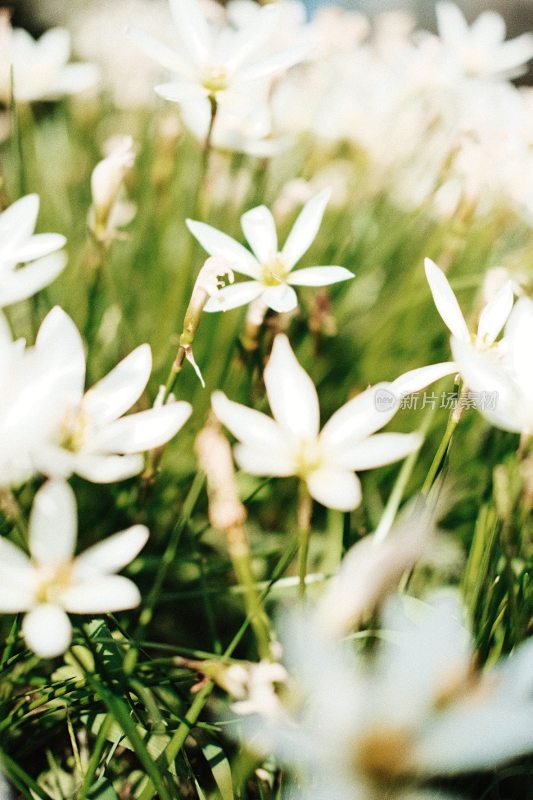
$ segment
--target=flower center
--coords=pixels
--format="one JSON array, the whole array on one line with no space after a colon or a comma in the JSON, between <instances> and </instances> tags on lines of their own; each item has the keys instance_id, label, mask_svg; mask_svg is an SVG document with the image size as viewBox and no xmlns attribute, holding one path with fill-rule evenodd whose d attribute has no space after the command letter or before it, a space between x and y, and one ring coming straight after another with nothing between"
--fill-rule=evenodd
<instances>
[{"instance_id":1,"label":"flower center","mask_svg":"<svg viewBox=\"0 0 533 800\"><path fill-rule=\"evenodd\" d=\"M307 478L311 473L316 471L322 465L323 457L319 444L316 440L303 440L298 445L295 455L295 472L303 479Z\"/></svg>"},{"instance_id":2,"label":"flower center","mask_svg":"<svg viewBox=\"0 0 533 800\"><path fill-rule=\"evenodd\" d=\"M62 422L59 436L60 444L62 448L71 452L78 452L83 446L88 425L88 417L81 409L75 412L69 409L65 414Z\"/></svg>"},{"instance_id":3,"label":"flower center","mask_svg":"<svg viewBox=\"0 0 533 800\"><path fill-rule=\"evenodd\" d=\"M71 583L71 578L72 566L71 562L64 562L55 565L39 567L37 587L35 594L36 601L39 603L57 603L63 591L69 587Z\"/></svg>"},{"instance_id":4,"label":"flower center","mask_svg":"<svg viewBox=\"0 0 533 800\"><path fill-rule=\"evenodd\" d=\"M354 757L354 765L357 771L366 775L371 782L378 784L389 784L405 778L412 770L412 766L410 762L411 738L407 731L383 726L370 731L357 742Z\"/></svg>"},{"instance_id":5,"label":"flower center","mask_svg":"<svg viewBox=\"0 0 533 800\"><path fill-rule=\"evenodd\" d=\"M209 66L204 71L202 79L202 85L207 91L209 95L214 96L218 92L226 90L229 84L229 78L225 68L218 66Z\"/></svg>"},{"instance_id":6,"label":"flower center","mask_svg":"<svg viewBox=\"0 0 533 800\"><path fill-rule=\"evenodd\" d=\"M278 254L270 261L262 265L262 274L261 279L262 283L268 286L276 286L284 283L289 273L280 255Z\"/></svg>"}]
</instances>

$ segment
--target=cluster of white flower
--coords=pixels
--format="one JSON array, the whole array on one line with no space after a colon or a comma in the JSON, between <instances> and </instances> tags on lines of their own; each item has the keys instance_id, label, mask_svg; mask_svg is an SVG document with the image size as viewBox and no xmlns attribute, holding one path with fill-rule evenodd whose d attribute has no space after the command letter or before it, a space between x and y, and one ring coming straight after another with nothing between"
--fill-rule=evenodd
<instances>
[{"instance_id":1,"label":"cluster of white flower","mask_svg":"<svg viewBox=\"0 0 533 800\"><path fill-rule=\"evenodd\" d=\"M408 18L384 16L373 28L361 14L333 7L308 20L300 0L261 5L249 0L230 0L225 10L194 0L169 0L178 41L164 42L132 24L124 43L140 58L136 45L169 75L154 88L159 97L179 105L182 122L203 142L207 163L212 147L267 157L279 152L295 137L313 135L317 149L347 145L360 158L366 182L379 192L384 186L396 202L459 218L502 206L533 220L533 136L531 91L510 84L533 54L533 37L527 34L506 42L502 18L487 10L469 27L458 8L450 2L437 3L439 36L414 30ZM313 248L332 193L330 188L293 186L281 189L277 204L248 208L240 219L247 246L202 220L185 220L189 232L209 255L194 286L175 363L155 403L145 393L153 369L150 345L139 345L87 390L85 344L76 324L58 305L46 314L32 344L13 337L10 317L0 310L0 495L37 478L45 479L33 498L26 552L0 536L0 613L23 614L22 633L29 648L45 659L65 653L73 639L69 614L92 615L135 608L142 600L136 585L118 573L135 559L148 540L148 528L137 524L76 555L77 507L71 476L98 484L122 481L154 468L158 453L188 421L193 406L173 397L173 383L186 358L201 376L191 350L203 312L226 312L249 305L247 323L260 327L267 313L289 314L298 308L297 287L323 288L355 277L345 266L313 260ZM375 534L345 556L339 572L314 608L309 606L286 623L283 658L227 668L222 685L237 699L233 709L244 717L249 743L289 765L304 800L428 800L442 796L426 786L431 779L491 768L531 751L531 644L522 644L505 664L478 672L458 604L440 601L415 606L414 621L398 598L385 602L383 629L393 634L370 656L357 657L342 639L369 610L374 610L424 550L420 539L394 533L385 542ZM237 440L233 453L239 468L250 475L299 479L303 497L346 513L362 504L362 488L357 473L403 460L423 447L423 433L380 432L397 414L402 397L458 373L465 389L498 394L496 405L480 409L492 426L533 437L533 303L510 280L490 291L472 332L443 271L427 258L426 275L437 310L450 331L452 360L420 367L354 395L321 426L318 393L279 326L264 372L265 394L272 416L213 391L212 414ZM69 64L69 34L56 28L35 41L0 17L0 100L8 106L50 100L95 86L97 71L91 64ZM17 200L0 214L0 309L29 299L56 279L67 264L64 235L35 232L40 198L32 193ZM91 243L104 254L136 214L123 185L136 160L132 137L111 140L106 156L91 172L92 207L86 212ZM303 205L282 246L277 239L283 206L292 192ZM223 480L233 480L230 455Z\"/></svg>"}]
</instances>

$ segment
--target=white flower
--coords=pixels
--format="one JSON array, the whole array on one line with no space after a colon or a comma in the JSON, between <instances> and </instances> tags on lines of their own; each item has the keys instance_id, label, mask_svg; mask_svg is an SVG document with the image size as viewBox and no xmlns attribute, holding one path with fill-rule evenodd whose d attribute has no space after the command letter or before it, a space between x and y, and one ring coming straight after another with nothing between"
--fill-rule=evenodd
<instances>
[{"instance_id":1,"label":"white flower","mask_svg":"<svg viewBox=\"0 0 533 800\"><path fill-rule=\"evenodd\" d=\"M440 1L436 6L438 30L445 52L453 66L459 68L466 77L490 77L513 78L527 71L527 63L533 56L533 36L527 33L505 42L506 29L505 22L501 15L493 11L485 11L469 26L462 12L454 2Z\"/></svg>"},{"instance_id":2,"label":"white flower","mask_svg":"<svg viewBox=\"0 0 533 800\"><path fill-rule=\"evenodd\" d=\"M426 258L425 263L426 276L432 293L435 304L440 315L454 337L459 340L470 344L473 338L470 333L468 326L461 311L455 295L444 273L430 259ZM480 313L478 325L474 340L475 349L482 350L498 346L495 342L510 314L513 304L513 287L511 281L507 281L494 295Z\"/></svg>"},{"instance_id":3,"label":"white flower","mask_svg":"<svg viewBox=\"0 0 533 800\"><path fill-rule=\"evenodd\" d=\"M143 452L161 446L174 436L187 420L192 410L189 403L181 401L123 416L142 395L150 376L152 361L150 347L146 344L139 346L84 394L85 370L85 358L80 334L69 316L56 306L47 316L40 327L35 346L36 357L47 371L56 394L55 410L48 420L46 442L37 447L33 457L36 468L48 476L66 478L73 472L92 482L103 483L125 479L139 473L143 466Z\"/></svg>"},{"instance_id":4,"label":"white flower","mask_svg":"<svg viewBox=\"0 0 533 800\"><path fill-rule=\"evenodd\" d=\"M120 221L124 208L128 204L118 202L124 179L129 170L133 167L135 156L133 145L133 140L131 136L122 136L113 141L110 153L96 165L92 172L91 179L92 206L89 219L90 224L97 238L106 241L116 235L116 228L120 224L125 224Z\"/></svg>"},{"instance_id":5,"label":"white flower","mask_svg":"<svg viewBox=\"0 0 533 800\"><path fill-rule=\"evenodd\" d=\"M466 341L455 336L452 337L452 349L454 358L466 384L471 390L494 398L494 402L481 403L478 407L481 413L495 426L511 432L533 435L533 372L531 356L531 348L533 340L533 301L525 297L519 299L512 310L497 350L479 351Z\"/></svg>"},{"instance_id":6,"label":"white flower","mask_svg":"<svg viewBox=\"0 0 533 800\"><path fill-rule=\"evenodd\" d=\"M18 200L0 214L0 308L30 297L53 281L66 265L66 256L62 253L57 253L66 243L65 237L56 233L34 234L39 208L39 197L34 193Z\"/></svg>"},{"instance_id":7,"label":"white flower","mask_svg":"<svg viewBox=\"0 0 533 800\"><path fill-rule=\"evenodd\" d=\"M130 38L163 67L175 73L176 77L173 81L156 87L156 92L167 100L179 103L210 98L217 102L226 101L229 90L238 89L243 84L273 75L299 62L307 52L307 48L298 46L275 53L264 52L264 48L279 21L278 9L270 7L262 8L247 25L238 30L227 26L217 29L209 24L197 0L168 0L178 36L178 47L174 49L136 29L129 29Z\"/></svg>"},{"instance_id":8,"label":"white flower","mask_svg":"<svg viewBox=\"0 0 533 800\"><path fill-rule=\"evenodd\" d=\"M326 189L309 200L300 213L283 247L279 251L275 222L270 211L263 205L246 212L241 218L243 232L252 249L252 253L231 237L202 222L187 220L187 226L199 242L210 255L222 257L232 265L232 269L252 279L224 289L206 305L205 311L227 310L247 304L261 296L268 307L278 312L287 312L297 307L298 301L293 286L325 286L352 278L353 273L341 266L315 266L292 271L295 265L307 251L317 235L331 191Z\"/></svg>"},{"instance_id":9,"label":"white flower","mask_svg":"<svg viewBox=\"0 0 533 800\"><path fill-rule=\"evenodd\" d=\"M400 460L421 446L422 438L419 433L406 434L388 433L373 435L391 420L398 408L395 384L381 384L356 396L335 413L320 432L320 414L317 394L311 379L299 364L285 335L280 334L275 339L271 356L264 374L266 389L274 419L260 412L231 401L221 392L214 393L212 403L215 414L239 441L234 454L240 467L251 474L284 477L296 475L306 482L309 492L315 500L331 508L350 511L361 503L361 485L354 471L374 468ZM385 392L387 402L384 408L380 407L379 392Z\"/></svg>"},{"instance_id":10,"label":"white flower","mask_svg":"<svg viewBox=\"0 0 533 800\"><path fill-rule=\"evenodd\" d=\"M494 768L533 749L533 732L530 725L533 708L531 669L533 653L532 642L525 642L511 657L480 674L474 671L470 638L461 624L461 608L449 599L439 598L428 605L412 600L412 611L404 597L403 606L397 598L387 604L382 627L388 633L371 658L355 657L350 648L323 638L304 616L297 616L288 625L283 636L284 660L293 687L292 698L302 698L288 719L263 717L256 721L244 720L247 741L257 741L295 771L303 787L301 800L370 800L383 797L399 800L432 797L431 791L416 790L416 784L435 776L448 776Z\"/></svg>"},{"instance_id":11,"label":"white flower","mask_svg":"<svg viewBox=\"0 0 533 800\"><path fill-rule=\"evenodd\" d=\"M24 29L15 29L10 32L8 47L0 51L0 73L2 80L0 87L0 99L7 104L10 102L11 92L10 82L6 81L5 74L9 75L9 63L13 66L15 101L20 102L30 102L57 99L67 95L78 93L94 86L98 78L98 71L94 65L85 63L69 64L70 50L70 35L66 29L54 28L43 34L38 40L34 40Z\"/></svg>"},{"instance_id":12,"label":"white flower","mask_svg":"<svg viewBox=\"0 0 533 800\"><path fill-rule=\"evenodd\" d=\"M141 599L138 589L129 579L114 574L122 569L134 559L145 545L149 535L146 526L135 525L91 547L78 557L74 557L77 534L77 517L75 496L69 485L60 481L49 481L35 495L29 526L29 556L5 538L0 538L0 612L12 614L25 612L22 629L28 647L43 658L52 658L64 652L70 644L72 631L67 613L80 614L98 614L135 608Z\"/></svg>"}]
</instances>

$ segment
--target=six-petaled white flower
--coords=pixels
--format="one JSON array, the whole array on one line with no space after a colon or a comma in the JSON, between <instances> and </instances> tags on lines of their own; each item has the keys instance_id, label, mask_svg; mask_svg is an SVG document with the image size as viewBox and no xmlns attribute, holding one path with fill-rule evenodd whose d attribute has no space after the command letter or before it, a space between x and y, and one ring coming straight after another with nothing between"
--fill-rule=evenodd
<instances>
[{"instance_id":1,"label":"six-petaled white flower","mask_svg":"<svg viewBox=\"0 0 533 800\"><path fill-rule=\"evenodd\" d=\"M206 101L210 98L218 103L225 101L230 90L238 90L244 84L274 75L301 61L308 51L308 47L299 45L274 53L266 51L265 47L279 20L278 10L274 7L262 8L255 19L238 31L228 25L217 29L208 22L197 0L170 0L170 7L178 37L178 47L174 49L137 29L129 29L130 38L162 66L174 73L176 77L170 82L156 87L156 92L167 100L182 103L189 101Z\"/></svg>"},{"instance_id":2,"label":"six-petaled white flower","mask_svg":"<svg viewBox=\"0 0 533 800\"><path fill-rule=\"evenodd\" d=\"M230 263L235 272L240 273L252 279L222 289L206 306L205 311L227 310L247 304L260 297L268 307L278 312L287 312L297 307L298 301L294 286L324 286L353 278L353 273L341 266L315 266L294 270L296 264L308 250L317 235L331 191L327 188L309 200L300 213L283 247L279 249L275 221L269 209L263 205L246 212L241 218L241 226L253 253L226 234L202 222L187 220L188 228L209 254L223 258Z\"/></svg>"},{"instance_id":3,"label":"six-petaled white flower","mask_svg":"<svg viewBox=\"0 0 533 800\"><path fill-rule=\"evenodd\" d=\"M0 53L0 98L4 103L9 104L11 97L10 65L12 65L15 102L33 103L37 101L58 99L66 95L76 94L94 86L98 79L98 69L91 63L69 63L71 45L69 31L57 27L47 31L36 41L27 31L18 28L8 32L7 45Z\"/></svg>"},{"instance_id":4,"label":"six-petaled white flower","mask_svg":"<svg viewBox=\"0 0 533 800\"><path fill-rule=\"evenodd\" d=\"M52 282L64 268L66 263L65 254L57 252L67 243L65 237L56 233L34 234L39 208L39 196L33 193L18 200L0 214L0 308L30 297Z\"/></svg>"},{"instance_id":5,"label":"six-petaled white flower","mask_svg":"<svg viewBox=\"0 0 533 800\"><path fill-rule=\"evenodd\" d=\"M55 657L68 649L73 631L67 614L98 614L135 608L140 602L140 593L132 581L116 574L132 561L146 544L149 532L144 525L135 525L96 544L77 557L74 556L77 536L77 513L75 496L69 485L61 481L49 481L35 495L29 526L29 556L5 538L0 538L0 613L25 613L22 629L28 647L43 658Z\"/></svg>"},{"instance_id":6,"label":"six-petaled white flower","mask_svg":"<svg viewBox=\"0 0 533 800\"><path fill-rule=\"evenodd\" d=\"M375 433L390 421L398 409L397 397L400 393L394 383L380 384L356 396L337 411L320 432L320 414L318 398L313 382L298 362L285 335L279 334L275 340L271 356L264 373L267 394L274 419L265 414L229 400L222 392L213 393L212 404L216 415L239 441L234 454L240 467L251 474L284 477L296 475L305 481L312 497L323 505L340 510L352 510L361 503L361 487L355 471L377 467L402 459L421 446L421 434ZM379 405L380 391L387 401L384 409Z\"/></svg>"},{"instance_id":7,"label":"six-petaled white flower","mask_svg":"<svg viewBox=\"0 0 533 800\"><path fill-rule=\"evenodd\" d=\"M138 400L146 387L151 371L152 362L150 346L146 344L139 346L90 389L84 393L86 367L82 339L74 323L62 310L56 307L47 315L40 328L35 347L38 360L48 372L56 394L56 405L48 420L46 441L37 448L33 456L35 467L48 476L66 478L75 473L88 480L99 483L112 482L130 477L140 472L143 466L143 452L163 445L176 434L191 414L191 405L185 401L175 402L123 416Z\"/></svg>"}]
</instances>

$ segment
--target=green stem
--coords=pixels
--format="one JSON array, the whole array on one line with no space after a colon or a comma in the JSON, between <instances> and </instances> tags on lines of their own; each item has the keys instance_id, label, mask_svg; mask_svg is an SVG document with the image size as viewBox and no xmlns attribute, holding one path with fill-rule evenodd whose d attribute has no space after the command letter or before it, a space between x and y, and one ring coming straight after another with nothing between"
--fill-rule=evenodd
<instances>
[{"instance_id":1,"label":"green stem","mask_svg":"<svg viewBox=\"0 0 533 800\"><path fill-rule=\"evenodd\" d=\"M310 496L305 482L301 480L299 488L297 518L299 545L299 593L301 600L305 599L307 569L311 529L312 499Z\"/></svg>"},{"instance_id":2,"label":"green stem","mask_svg":"<svg viewBox=\"0 0 533 800\"><path fill-rule=\"evenodd\" d=\"M79 790L78 796L78 800L86 800L92 786L100 761L102 753L107 741L107 737L113 723L113 714L107 713L100 727L84 777L83 782Z\"/></svg>"},{"instance_id":3,"label":"green stem","mask_svg":"<svg viewBox=\"0 0 533 800\"><path fill-rule=\"evenodd\" d=\"M437 450L423 485L422 488L422 495L427 496L436 480L443 467L450 448L454 433L462 415L463 407L462 400L466 392L466 387L464 387L458 397L457 404L450 415L446 429Z\"/></svg>"}]
</instances>

